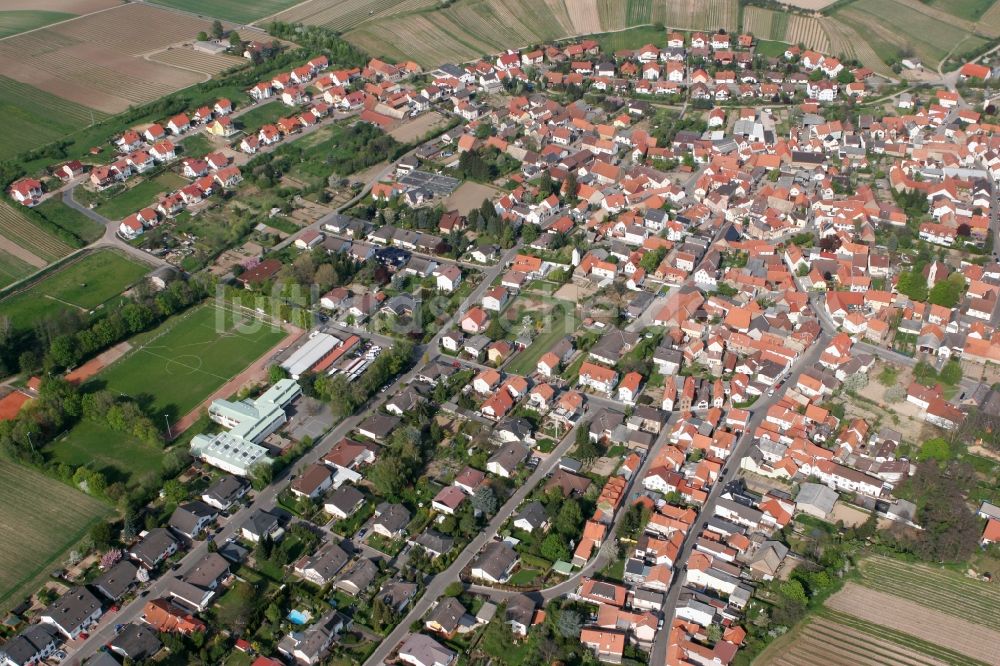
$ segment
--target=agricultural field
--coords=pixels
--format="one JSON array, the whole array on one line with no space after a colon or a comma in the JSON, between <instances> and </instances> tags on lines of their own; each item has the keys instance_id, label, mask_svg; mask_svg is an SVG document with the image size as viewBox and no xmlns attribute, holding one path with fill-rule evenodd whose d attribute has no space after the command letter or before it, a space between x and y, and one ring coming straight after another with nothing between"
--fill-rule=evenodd
<instances>
[{"instance_id":1,"label":"agricultural field","mask_svg":"<svg viewBox=\"0 0 1000 666\"><path fill-rule=\"evenodd\" d=\"M938 12L933 16L917 8L906 0L859 0L835 11L833 18L855 31L874 51L882 61L897 60L904 52L911 52L923 59L924 63L935 67L953 49L957 55L976 49L986 44L986 39L970 33L966 25L958 25L959 21L947 22Z\"/></svg>"},{"instance_id":2,"label":"agricultural field","mask_svg":"<svg viewBox=\"0 0 1000 666\"><path fill-rule=\"evenodd\" d=\"M649 44L662 48L666 46L667 32L651 26L641 26L617 32L600 34L595 37L600 45L602 52L613 53L619 50L635 50Z\"/></svg>"},{"instance_id":3,"label":"agricultural field","mask_svg":"<svg viewBox=\"0 0 1000 666\"><path fill-rule=\"evenodd\" d=\"M37 270L36 267L8 252L0 250L0 289L28 276Z\"/></svg>"},{"instance_id":4,"label":"agricultural field","mask_svg":"<svg viewBox=\"0 0 1000 666\"><path fill-rule=\"evenodd\" d=\"M132 340L133 351L99 374L94 380L111 390L138 399L150 415L160 424L166 416L172 422L187 414L215 391L250 365L285 337L285 332L254 320L244 320L227 311L206 305L167 321L159 327Z\"/></svg>"},{"instance_id":5,"label":"agricultural field","mask_svg":"<svg viewBox=\"0 0 1000 666\"><path fill-rule=\"evenodd\" d=\"M346 31L366 22L379 20L397 14L403 14L433 8L438 4L435 0L310 0L297 5L274 18L288 22L300 22L311 25L320 25L338 31Z\"/></svg>"},{"instance_id":6,"label":"agricultural field","mask_svg":"<svg viewBox=\"0 0 1000 666\"><path fill-rule=\"evenodd\" d=\"M73 488L30 469L4 460L0 462L0 524L4 525L8 537L0 541L0 607L7 609L19 603L23 596L33 591L54 570L61 568L64 555L87 534L94 524L111 512L106 505Z\"/></svg>"},{"instance_id":7,"label":"agricultural field","mask_svg":"<svg viewBox=\"0 0 1000 666\"><path fill-rule=\"evenodd\" d=\"M848 582L843 589L826 601L826 608L900 632L906 632L940 646L984 663L995 663L997 645L1000 645L1000 632L972 622L965 610L965 605L950 607L939 604L933 608L896 596ZM949 614L949 610L956 613L961 613L961 617ZM909 579L903 585L909 585Z\"/></svg>"},{"instance_id":8,"label":"agricultural field","mask_svg":"<svg viewBox=\"0 0 1000 666\"><path fill-rule=\"evenodd\" d=\"M152 0L156 4L198 14L207 14L217 18L242 24L251 23L259 19L272 16L297 3L297 0L214 0L207 4L202 0Z\"/></svg>"},{"instance_id":9,"label":"agricultural field","mask_svg":"<svg viewBox=\"0 0 1000 666\"><path fill-rule=\"evenodd\" d=\"M142 55L194 39L198 32L210 30L212 21L143 4L130 3L102 12L86 16L0 41L0 75L25 83L74 103L112 114L125 110L131 105L142 104L206 79L206 74L145 59ZM244 39L254 38L257 31L245 31Z\"/></svg>"},{"instance_id":10,"label":"agricultural field","mask_svg":"<svg viewBox=\"0 0 1000 666\"><path fill-rule=\"evenodd\" d=\"M162 468L163 451L162 447L151 445L136 439L125 433L116 432L101 424L83 419L69 433L48 445L45 452L54 462L75 467L86 466L103 473L109 483L137 481L146 475L159 474Z\"/></svg>"},{"instance_id":11,"label":"agricultural field","mask_svg":"<svg viewBox=\"0 0 1000 666\"><path fill-rule=\"evenodd\" d=\"M0 300L0 315L9 317L14 329L26 329L42 318L57 312L74 309L81 310L91 310L121 293L148 272L147 267L111 250L101 250L84 256L56 269L31 285Z\"/></svg>"},{"instance_id":12,"label":"agricultural field","mask_svg":"<svg viewBox=\"0 0 1000 666\"><path fill-rule=\"evenodd\" d=\"M665 23L668 28L677 28L687 30L711 30L724 29L735 32L738 28L738 0L677 0L668 2Z\"/></svg>"},{"instance_id":13,"label":"agricultural field","mask_svg":"<svg viewBox=\"0 0 1000 666\"><path fill-rule=\"evenodd\" d=\"M790 632L772 643L753 663L762 666L814 666L817 654L822 654L825 663L858 666L872 666L888 664L895 666L982 666L979 662L930 644L917 638L883 629L877 625L856 620L850 616L824 610L812 614Z\"/></svg>"},{"instance_id":14,"label":"agricultural field","mask_svg":"<svg viewBox=\"0 0 1000 666\"><path fill-rule=\"evenodd\" d=\"M223 54L216 55L196 51L193 47L181 46L179 47L171 47L148 56L150 60L183 69L188 69L203 73L207 78L237 67L247 66L247 61L239 56Z\"/></svg>"},{"instance_id":15,"label":"agricultural field","mask_svg":"<svg viewBox=\"0 0 1000 666\"><path fill-rule=\"evenodd\" d=\"M981 582L957 572L927 565L906 563L882 557L866 558L861 565L862 575L861 584L874 590L893 594L933 609L953 609L962 618L1000 633L1000 586Z\"/></svg>"},{"instance_id":16,"label":"agricultural field","mask_svg":"<svg viewBox=\"0 0 1000 666\"><path fill-rule=\"evenodd\" d=\"M58 139L75 130L106 118L107 114L61 98L32 86L0 75L0 117L4 118L5 127L4 139L0 144L0 159L8 159L24 151L37 148Z\"/></svg>"},{"instance_id":17,"label":"agricultural field","mask_svg":"<svg viewBox=\"0 0 1000 666\"><path fill-rule=\"evenodd\" d=\"M760 39L795 44L801 44L808 48L831 54L830 41L821 21L813 17L747 6L744 10L744 29Z\"/></svg>"},{"instance_id":18,"label":"agricultural field","mask_svg":"<svg viewBox=\"0 0 1000 666\"><path fill-rule=\"evenodd\" d=\"M76 17L76 14L56 11L28 10L14 10L10 11L0 11L0 39Z\"/></svg>"},{"instance_id":19,"label":"agricultural field","mask_svg":"<svg viewBox=\"0 0 1000 666\"><path fill-rule=\"evenodd\" d=\"M41 267L69 254L73 249L63 241L49 234L35 224L14 206L0 201L0 248L18 256L29 263Z\"/></svg>"},{"instance_id":20,"label":"agricultural field","mask_svg":"<svg viewBox=\"0 0 1000 666\"><path fill-rule=\"evenodd\" d=\"M527 0L460 0L445 8L436 8L425 0L407 0L395 6L385 0L353 0L335 4L328 0L312 0L281 14L279 18L320 25L344 31L348 40L371 53L397 59L413 59L425 66L435 66L445 62L463 61L508 48L518 48L551 40L581 35L602 33L658 23L674 28L709 30L720 28L736 30L738 21L738 0L550 0L531 2Z\"/></svg>"}]
</instances>

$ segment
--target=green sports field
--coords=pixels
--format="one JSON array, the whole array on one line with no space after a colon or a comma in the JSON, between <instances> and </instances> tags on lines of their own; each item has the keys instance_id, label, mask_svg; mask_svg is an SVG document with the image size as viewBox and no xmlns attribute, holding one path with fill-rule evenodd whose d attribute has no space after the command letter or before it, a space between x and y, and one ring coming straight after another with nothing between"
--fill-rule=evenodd
<instances>
[{"instance_id":1,"label":"green sports field","mask_svg":"<svg viewBox=\"0 0 1000 666\"><path fill-rule=\"evenodd\" d=\"M94 381L104 385L109 389L137 399L143 407L158 423L162 423L165 415L172 422L191 411L215 391L250 365L285 336L285 332L252 320L237 320L236 315L205 304L186 314L170 319L159 327L132 340L133 351L98 375Z\"/></svg>"},{"instance_id":2,"label":"green sports field","mask_svg":"<svg viewBox=\"0 0 1000 666\"><path fill-rule=\"evenodd\" d=\"M74 309L89 310L120 294L149 271L148 267L111 250L100 250L55 270L27 288L0 301L0 315L9 317L15 329L29 329L38 319L55 313Z\"/></svg>"},{"instance_id":3,"label":"green sports field","mask_svg":"<svg viewBox=\"0 0 1000 666\"><path fill-rule=\"evenodd\" d=\"M109 507L77 490L28 468L6 461L0 461L0 523L3 527L4 538L0 540L0 609L8 609L16 604L27 594L34 591L52 571L62 568L66 552L83 538L97 521L110 513Z\"/></svg>"}]
</instances>

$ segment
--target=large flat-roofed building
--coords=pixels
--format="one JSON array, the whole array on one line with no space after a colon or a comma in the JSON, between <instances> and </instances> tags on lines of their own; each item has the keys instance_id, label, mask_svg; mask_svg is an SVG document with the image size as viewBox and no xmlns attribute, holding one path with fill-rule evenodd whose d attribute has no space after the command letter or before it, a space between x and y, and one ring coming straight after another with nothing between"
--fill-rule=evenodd
<instances>
[{"instance_id":1,"label":"large flat-roofed building","mask_svg":"<svg viewBox=\"0 0 1000 666\"><path fill-rule=\"evenodd\" d=\"M332 351L342 344L342 340L332 335L325 333L317 333L309 338L300 348L288 357L280 366L287 371L293 379L296 379L318 363Z\"/></svg>"},{"instance_id":2,"label":"large flat-roofed building","mask_svg":"<svg viewBox=\"0 0 1000 666\"><path fill-rule=\"evenodd\" d=\"M201 434L195 436L191 442L192 455L215 467L239 476L246 476L251 467L260 462L270 462L266 449L258 444L283 425L288 420L284 409L302 393L299 385L293 379L281 379L256 399L233 402L221 399L213 401L209 409L209 418L231 430L213 436Z\"/></svg>"}]
</instances>

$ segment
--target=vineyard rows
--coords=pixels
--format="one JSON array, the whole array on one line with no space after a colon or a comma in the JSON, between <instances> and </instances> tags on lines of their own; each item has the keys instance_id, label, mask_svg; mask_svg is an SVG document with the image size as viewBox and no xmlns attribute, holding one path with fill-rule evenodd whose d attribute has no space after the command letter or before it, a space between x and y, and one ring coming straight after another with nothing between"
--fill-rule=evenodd
<instances>
[{"instance_id":1,"label":"vineyard rows","mask_svg":"<svg viewBox=\"0 0 1000 666\"><path fill-rule=\"evenodd\" d=\"M33 224L26 218L6 203L0 203L0 235L39 257L50 262L65 256L71 252L72 248L60 240L52 236Z\"/></svg>"},{"instance_id":2,"label":"vineyard rows","mask_svg":"<svg viewBox=\"0 0 1000 666\"><path fill-rule=\"evenodd\" d=\"M56 34L99 45L104 48L134 56L156 50L179 42L192 40L200 31L210 31L211 21L142 4L124 4L113 9L64 23L39 32Z\"/></svg>"},{"instance_id":3,"label":"vineyard rows","mask_svg":"<svg viewBox=\"0 0 1000 666\"><path fill-rule=\"evenodd\" d=\"M208 75L214 75L245 63L243 59L235 56L221 55L215 55L194 51L193 49L181 47L168 49L149 56L150 60L173 66L202 72Z\"/></svg>"}]
</instances>

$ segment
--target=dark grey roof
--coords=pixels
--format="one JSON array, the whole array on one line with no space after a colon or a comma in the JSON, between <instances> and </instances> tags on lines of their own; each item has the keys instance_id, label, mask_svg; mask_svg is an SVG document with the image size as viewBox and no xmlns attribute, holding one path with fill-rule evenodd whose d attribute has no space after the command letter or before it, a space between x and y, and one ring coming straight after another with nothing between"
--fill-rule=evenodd
<instances>
[{"instance_id":1,"label":"dark grey roof","mask_svg":"<svg viewBox=\"0 0 1000 666\"><path fill-rule=\"evenodd\" d=\"M429 529L410 541L422 547L426 550L435 555L445 554L451 550L454 544L454 538L445 535L431 529Z\"/></svg>"},{"instance_id":2,"label":"dark grey roof","mask_svg":"<svg viewBox=\"0 0 1000 666\"><path fill-rule=\"evenodd\" d=\"M256 536L260 537L272 531L280 522L277 516L267 511L258 508L242 525L242 529L247 531Z\"/></svg>"},{"instance_id":3,"label":"dark grey roof","mask_svg":"<svg viewBox=\"0 0 1000 666\"><path fill-rule=\"evenodd\" d=\"M326 504L331 504L348 515L357 505L364 500L364 494L360 492L357 488L348 485L344 485L332 493L324 500Z\"/></svg>"},{"instance_id":4,"label":"dark grey roof","mask_svg":"<svg viewBox=\"0 0 1000 666\"><path fill-rule=\"evenodd\" d=\"M109 570L93 581L92 586L112 601L116 601L135 583L138 567L129 560L121 560L110 568Z\"/></svg>"},{"instance_id":5,"label":"dark grey roof","mask_svg":"<svg viewBox=\"0 0 1000 666\"><path fill-rule=\"evenodd\" d=\"M196 534L198 522L205 518L217 515L217 509L200 500L196 500L177 507L171 516L169 526L183 534L189 536Z\"/></svg>"},{"instance_id":6,"label":"dark grey roof","mask_svg":"<svg viewBox=\"0 0 1000 666\"><path fill-rule=\"evenodd\" d=\"M221 477L203 493L203 498L209 498L223 505L227 505L237 500L244 492L245 486L242 480L232 475L225 475Z\"/></svg>"},{"instance_id":7,"label":"dark grey roof","mask_svg":"<svg viewBox=\"0 0 1000 666\"><path fill-rule=\"evenodd\" d=\"M230 564L227 560L217 553L208 553L195 567L184 576L183 580L187 583L197 587L206 589L213 588L220 578L228 574Z\"/></svg>"},{"instance_id":8,"label":"dark grey roof","mask_svg":"<svg viewBox=\"0 0 1000 666\"><path fill-rule=\"evenodd\" d=\"M172 544L176 544L177 540L169 531L164 528L154 528L147 533L145 537L129 551L132 556L148 567L152 567L155 563L155 559L167 549Z\"/></svg>"},{"instance_id":9,"label":"dark grey roof","mask_svg":"<svg viewBox=\"0 0 1000 666\"><path fill-rule=\"evenodd\" d=\"M525 520L535 529L541 527L548 519L548 515L544 506L538 501L533 501L524 507L518 515L515 521Z\"/></svg>"},{"instance_id":10,"label":"dark grey roof","mask_svg":"<svg viewBox=\"0 0 1000 666\"><path fill-rule=\"evenodd\" d=\"M445 633L452 633L458 628L461 618L465 615L466 611L465 607L454 597L445 597L428 616L428 622L435 622L443 629Z\"/></svg>"},{"instance_id":11,"label":"dark grey roof","mask_svg":"<svg viewBox=\"0 0 1000 666\"><path fill-rule=\"evenodd\" d=\"M99 599L84 587L77 586L72 588L52 604L42 613L42 617L50 618L68 633L72 634L78 628L102 605Z\"/></svg>"},{"instance_id":12,"label":"dark grey roof","mask_svg":"<svg viewBox=\"0 0 1000 666\"><path fill-rule=\"evenodd\" d=\"M56 640L58 635L55 629L48 624L40 623L29 626L16 636L7 641L0 650L0 662L5 658L11 662L19 664L25 664L31 661L48 646Z\"/></svg>"},{"instance_id":13,"label":"dark grey roof","mask_svg":"<svg viewBox=\"0 0 1000 666\"><path fill-rule=\"evenodd\" d=\"M391 504L387 502L382 502L376 509L376 517L374 525L380 525L389 532L394 533L399 531L406 527L410 520L410 513L402 504Z\"/></svg>"},{"instance_id":14,"label":"dark grey roof","mask_svg":"<svg viewBox=\"0 0 1000 666\"><path fill-rule=\"evenodd\" d=\"M111 649L117 653L135 661L146 659L156 654L162 646L155 632L148 626L136 624L128 624L111 643Z\"/></svg>"}]
</instances>

